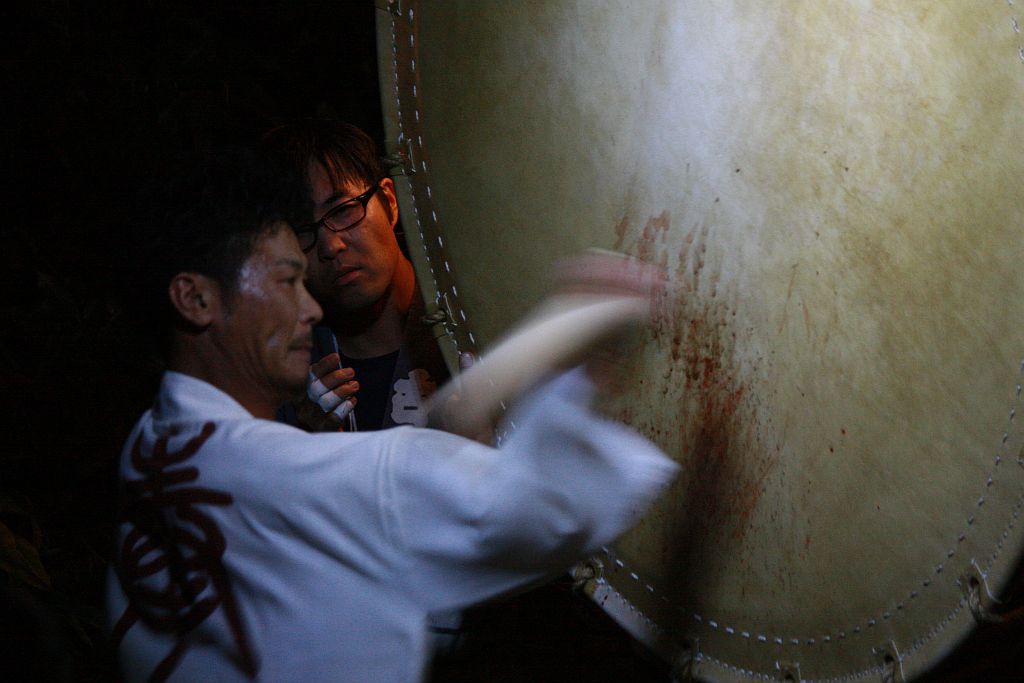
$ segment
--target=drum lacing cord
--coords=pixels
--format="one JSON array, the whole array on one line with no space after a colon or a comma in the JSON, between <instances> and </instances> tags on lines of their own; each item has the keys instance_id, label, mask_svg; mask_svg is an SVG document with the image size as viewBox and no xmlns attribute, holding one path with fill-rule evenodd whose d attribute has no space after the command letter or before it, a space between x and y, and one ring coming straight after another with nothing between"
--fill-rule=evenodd
<instances>
[{"instance_id":1,"label":"drum lacing cord","mask_svg":"<svg viewBox=\"0 0 1024 683\"><path fill-rule=\"evenodd\" d=\"M585 591L588 585L601 580L603 576L603 564L596 558L591 558L580 562L571 568L570 574L573 582L572 586L575 591Z\"/></svg>"},{"instance_id":2,"label":"drum lacing cord","mask_svg":"<svg viewBox=\"0 0 1024 683\"><path fill-rule=\"evenodd\" d=\"M993 605L987 605L982 593L987 590L979 579L971 576L968 580L967 600L969 609L976 620L980 623L986 623L1007 625L1024 620L1024 605L1013 608L1000 608Z\"/></svg>"},{"instance_id":3,"label":"drum lacing cord","mask_svg":"<svg viewBox=\"0 0 1024 683\"><path fill-rule=\"evenodd\" d=\"M421 322L426 326L432 326L436 324L443 323L446 321L448 316L444 310L439 310L421 317Z\"/></svg>"}]
</instances>

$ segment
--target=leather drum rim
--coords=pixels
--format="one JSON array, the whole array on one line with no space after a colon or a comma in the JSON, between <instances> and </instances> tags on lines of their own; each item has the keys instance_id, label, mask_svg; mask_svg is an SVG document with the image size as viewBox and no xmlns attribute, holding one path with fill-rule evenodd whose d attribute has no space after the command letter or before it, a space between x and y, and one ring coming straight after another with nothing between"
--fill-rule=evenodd
<instances>
[{"instance_id":1,"label":"leather drum rim","mask_svg":"<svg viewBox=\"0 0 1024 683\"><path fill-rule=\"evenodd\" d=\"M742 140L712 138L708 146L736 155L724 161L736 175L717 177L714 194L700 188L712 184L706 175L685 175L695 189L686 189L688 206L702 206L709 224L678 227L678 211L633 216L626 210L609 226L618 238L598 247L613 247L656 261L665 257L667 243L680 242L678 252L672 251L666 264L676 274L679 297L697 301L698 312L717 311L725 330L732 324L729 316L759 325L771 343L761 349L739 329L735 347L716 337L701 336L707 323L699 314L662 330L651 341L661 349L644 357L647 370L672 357L675 367L669 370L691 373L659 384L662 389L674 382L694 388L669 394L680 402L690 401L692 411L700 412L701 385L734 379L744 373L795 379L767 369L771 354L788 358L785 372L803 372L801 382L851 394L870 413L868 392L859 383L885 381L885 372L838 358L822 368L844 370L843 378L811 373L779 340L792 338L799 347L796 333L821 334L827 339L829 324L858 345L879 331L873 328L895 322L889 331L895 340L920 356L921 366L936 368L935 379L920 372L922 391L950 390L950 402L963 401L965 411L978 406L982 419L976 427L985 432L968 452L943 455L941 442L957 440L955 429L947 433L930 423L927 435L937 443L935 452L912 453L903 474L909 479L861 491L858 499L879 499L870 511L856 508L822 472L785 471L790 480L780 483L784 466L758 477L744 472L734 472L759 487L754 498L780 493L811 502L807 520L783 523L769 517L756 521L770 507L774 515L788 506L792 499L762 500L750 519L729 507L709 509L728 525L741 516L746 529L778 534L774 545L786 547L773 555L772 543L759 542L764 557L742 549L737 554L750 566L759 560L777 574L780 606L760 601L769 580L747 565L742 570L694 540L707 528L674 528L670 513L680 511L670 506L657 510L639 525L650 538L663 538L670 525L699 548L696 558L681 563L696 575L708 566L720 566L729 578L755 577L749 584L763 589L744 596L754 606L744 614L742 601L717 585L697 586L695 594L687 584L685 574L650 574L651 563L638 555L642 545L631 535L578 569L587 578L586 592L625 628L687 673L710 680L871 680L890 675L907 677L924 673L976 627L976 614L1008 583L1024 545L1019 521L1024 506L1024 434L1021 425L1021 385L1024 384L1024 206L1019 198L1014 203L1007 188L1015 186L1006 179L1022 176L1024 150L1014 141L1024 132L1024 48L1021 47L1020 25L1014 4L994 2L981 9L904 2L902 8L821 3L826 11L847 12L825 19L795 10L778 25L763 20L748 27L699 16L694 3L656 3L660 13L649 25L671 24L672 14L707 19L707 34L734 32L738 43L755 52L757 39L774 31L792 37L815 35L807 27L835 27L838 44L848 49L853 65L844 59L824 60L844 77L877 66L869 53L856 51L859 36L845 34L844 23L863 22L872 29L892 29L892 35L880 43L870 43L874 51L893 49L887 64L899 75L920 75L923 85L912 80L896 84L908 88L921 87L927 95L932 84L955 80L965 94L945 98L944 91L916 102L906 117L934 124L939 130L924 130L939 156L948 154L947 164L957 173L943 174L911 143L887 139L889 145L937 173L930 180L959 202L945 202L939 190L929 192L937 227L914 224L914 216L895 215L887 197L872 196L870 171L888 173L889 186L916 188L913 177L903 181L892 169L869 169L869 156L857 156L887 130L870 128L872 112L839 121L851 127L810 151L818 143L813 130L806 135L808 151L786 146L780 153L802 163L789 170L794 184L784 186L792 194L775 202L767 188L781 187ZM429 89L444 80L438 74L467 68L465 62L430 62L437 54L445 54L444 41L458 41L467 38L458 32L471 26L487 28L489 41L500 40L505 29L523 31L523 20L496 12L489 24L471 24L473 9L467 3L422 4L414 0L379 1L378 49L389 152L402 162L397 182L403 220L417 229L407 229L422 289L447 340L450 366L456 366L457 352L475 350L499 336L494 323L479 324L486 311L468 295L459 273L469 269L469 263L455 259L444 221L464 214L436 182L451 177L458 164L444 157L455 148L438 131L454 132L430 118L431 112L445 111L435 100L446 93L436 93ZM837 264L837 243L847 247L859 261L841 261L849 268L866 268L880 279L904 265L930 282L932 288L950 287L949 297L961 302L984 300L984 292L998 286L1003 302L985 315L969 306L940 311L943 301L923 303L913 281L906 281L905 310L863 292L849 295L850 278L843 271L809 273L805 264L784 267L785 278L773 278L766 263L754 274L730 272L727 257L715 253L717 227L733 228L739 218L764 229L780 229L770 219L785 216L794 220L793 232L805 231L809 249L817 249L810 227L831 220L848 230L821 252L827 264ZM845 453L849 460L886 468L887 463L871 459L870 451L898 450L903 442L918 448L925 436L915 434L915 424L885 413L900 401L887 395L906 394L906 402L922 400L916 389L882 386L876 418L882 424L895 423L890 431L874 428L855 447L846 445L858 426L838 422L835 413L815 413L799 426L758 424L757 430L810 444L821 442L823 452ZM920 253L892 248L886 270L865 267L866 254L886 252L890 245L875 243L872 229L850 224L828 212L837 205L855 213L858 205L878 206L869 216L884 223L897 243L921 227ZM798 297L814 298L817 285L810 284L815 276L835 286L836 296L862 313L857 330L843 327L843 320L828 322L815 318L816 310ZM977 226L982 240L989 234L1002 241L996 248L966 242L964 271L972 276L971 288L957 289L958 270L948 266L952 243L933 238L947 222L952 234ZM753 388L742 387L705 405L719 413L730 413L730 396L745 406L794 399L797 389L770 383ZM964 342L965 360L951 354L929 312L949 318L950 338L960 329L977 329L992 351L986 356L983 343ZM770 312L759 318L750 292L723 303L728 282L756 282L758 292L781 293L769 301ZM686 342L705 343L736 358L737 370L709 375L710 357L695 351L687 355ZM826 548L845 548L844 537L863 537L869 541L860 549L862 557L828 557L828 551L814 545L821 530L830 530ZM1005 134L1002 144L1012 148L1001 150L963 131L971 128L973 115ZM844 103L806 98L804 109L797 111L794 135L805 121L816 122L820 112ZM758 52L749 69L762 70L765 78L779 78L779 87L796 87L793 79L771 70L775 52ZM542 24L545 16L571 16L581 3L527 3ZM620 414L654 438L672 438L655 433L663 424L634 415L624 408ZM936 496L917 490L931 474L955 494L936 502ZM758 12L757 3L722 3L721 13L731 19ZM978 364L979 392L972 393L970 372L943 376L946 366ZM593 157L614 158L617 142L595 139ZM466 151L472 170L487 172L486 150ZM916 50L933 51L920 58L932 58L944 68L922 73ZM749 119L756 108L743 109L754 95L743 93L730 105ZM717 258L722 269L712 279L699 280L700 268ZM597 3L593 13L624 18L613 2ZM637 164L652 167L673 163L660 158L656 147ZM869 74L886 86L889 99L902 101L899 89L887 83L887 74ZM799 215L786 213L785 201L804 202L813 209ZM800 581L785 576L788 569L776 561L784 557L802 571ZM799 458L804 465L809 457L803 451L788 454L783 446L777 459ZM812 63L820 54L788 55L796 63ZM912 565L912 571L888 577L891 568ZM449 33L439 31L446 18L459 25ZM867 591L854 597L846 589L862 583ZM949 521L932 519L940 508L948 508ZM948 116L931 115L937 109L960 108ZM799 475L807 477L806 491L791 480ZM818 186L817 179L827 173L833 186ZM758 212L740 199L758 197ZM815 574L813 566L820 563L834 573ZM967 188L989 202L958 194ZM649 72L659 74L656 48ZM526 51L535 46L525 40L512 46ZM770 108L763 109L764 125L772 125ZM920 464L925 457L937 457L933 468ZM720 209L732 198L742 209ZM1018 114L1000 119L1000 106ZM943 146L946 139L964 142L956 148ZM820 402L830 399L825 390L813 394ZM558 71L550 60L536 69ZM758 243L771 256L771 243L766 239ZM692 124L697 128L706 123L710 130L718 130L714 121ZM719 223L715 211L733 211ZM742 257L744 244L728 243ZM641 82L639 99L650 109ZM798 44L810 50L816 43L809 39ZM682 492L700 497L700 491L685 487ZM488 85L465 82L493 94ZM475 177L462 186L476 191ZM701 473L693 474L689 483L700 484ZM807 85L813 97L826 92ZM960 60L942 65L945 54ZM848 93L873 101L870 93ZM694 167L709 160L692 157ZM825 67L813 73L826 80ZM688 33L687 38L699 43L699 35ZM829 516L828 525L812 517ZM716 46L699 44L694 52ZM971 260L991 261L989 268ZM906 34L917 40L899 43ZM635 192L641 205L644 188ZM884 153L899 163L898 153ZM654 45L669 54L666 43ZM675 170L683 177L691 167ZM916 33L900 33L910 25ZM737 494L727 487L718 493ZM710 100L721 94L710 89ZM732 75L742 83L743 73ZM821 596L833 596L837 605Z\"/></svg>"}]
</instances>

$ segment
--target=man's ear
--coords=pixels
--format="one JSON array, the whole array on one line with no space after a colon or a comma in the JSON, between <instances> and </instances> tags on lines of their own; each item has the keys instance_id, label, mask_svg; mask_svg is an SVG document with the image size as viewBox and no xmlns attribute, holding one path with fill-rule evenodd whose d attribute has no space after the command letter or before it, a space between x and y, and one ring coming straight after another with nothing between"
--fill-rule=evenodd
<instances>
[{"instance_id":1,"label":"man's ear","mask_svg":"<svg viewBox=\"0 0 1024 683\"><path fill-rule=\"evenodd\" d=\"M212 278L198 273L182 272L174 276L169 285L168 293L173 306L184 320L199 328L205 328L212 322L219 313L220 299L220 287Z\"/></svg>"},{"instance_id":2,"label":"man's ear","mask_svg":"<svg viewBox=\"0 0 1024 683\"><path fill-rule=\"evenodd\" d=\"M381 187L380 193L383 205L388 214L392 230L396 226L398 218L398 208L396 190L392 179L385 177L380 181Z\"/></svg>"}]
</instances>

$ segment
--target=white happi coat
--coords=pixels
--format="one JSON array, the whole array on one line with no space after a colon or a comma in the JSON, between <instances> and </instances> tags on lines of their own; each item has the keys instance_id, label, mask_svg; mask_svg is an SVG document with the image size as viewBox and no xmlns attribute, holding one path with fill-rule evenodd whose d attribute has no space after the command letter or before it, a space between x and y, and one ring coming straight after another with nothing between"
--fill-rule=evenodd
<instances>
[{"instance_id":1,"label":"white happi coat","mask_svg":"<svg viewBox=\"0 0 1024 683\"><path fill-rule=\"evenodd\" d=\"M427 661L426 613L466 606L561 570L607 543L633 524L676 472L676 465L644 438L585 409L593 389L581 373L568 374L533 393L513 416L516 427L499 450L442 432L406 427L371 433L310 434L283 424L255 418L214 385L173 371L164 376L154 407L143 416L126 443L119 472L127 494L119 529L116 561L109 578L108 611L127 681L147 680L154 672L175 681L418 681Z\"/></svg>"}]
</instances>

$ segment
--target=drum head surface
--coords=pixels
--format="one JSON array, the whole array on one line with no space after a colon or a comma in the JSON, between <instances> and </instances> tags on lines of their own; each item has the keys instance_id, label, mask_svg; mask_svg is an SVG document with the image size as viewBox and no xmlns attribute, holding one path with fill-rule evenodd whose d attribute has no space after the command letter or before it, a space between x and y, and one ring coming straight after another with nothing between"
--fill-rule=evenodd
<instances>
[{"instance_id":1,"label":"drum head surface","mask_svg":"<svg viewBox=\"0 0 1024 683\"><path fill-rule=\"evenodd\" d=\"M379 22L382 81L391 151L405 158L400 200L421 283L444 317L453 350L485 350L543 295L552 261L590 246L622 251L664 266L670 282L660 321L630 359L635 386L608 410L655 441L684 467L678 482L639 525L595 560L591 596L630 631L699 677L717 680L875 678L897 667L908 677L932 666L972 628L971 590L999 591L1021 554L1024 483L1021 386L1024 354L1024 53L1016 4L1005 2L934 3L929 1L685 2L415 2L393 0Z\"/></svg>"}]
</instances>

